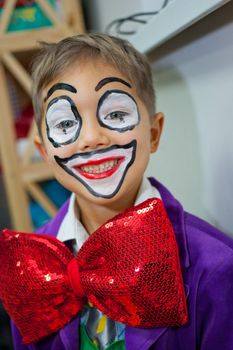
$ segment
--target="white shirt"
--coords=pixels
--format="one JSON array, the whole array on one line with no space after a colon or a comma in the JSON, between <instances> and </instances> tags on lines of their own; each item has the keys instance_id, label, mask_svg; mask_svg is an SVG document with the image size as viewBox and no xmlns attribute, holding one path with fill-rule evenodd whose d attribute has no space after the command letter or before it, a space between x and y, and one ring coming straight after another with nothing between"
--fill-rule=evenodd
<instances>
[{"instance_id":1,"label":"white shirt","mask_svg":"<svg viewBox=\"0 0 233 350\"><path fill-rule=\"evenodd\" d=\"M84 242L88 239L89 235L88 233L80 221L78 215L76 207L76 198L74 193L72 193L69 204L67 212L60 226L58 233L57 238L63 242L68 240L75 239L78 250L80 249ZM162 199L157 189L151 185L147 178L143 178L143 179L134 204L137 205L141 203L150 198L156 197Z\"/></svg>"}]
</instances>

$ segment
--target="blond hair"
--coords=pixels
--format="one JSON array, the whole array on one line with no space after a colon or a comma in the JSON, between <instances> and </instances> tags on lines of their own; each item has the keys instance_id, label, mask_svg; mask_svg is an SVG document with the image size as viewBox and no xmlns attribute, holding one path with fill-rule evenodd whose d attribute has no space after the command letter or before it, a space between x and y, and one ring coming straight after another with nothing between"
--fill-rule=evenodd
<instances>
[{"instance_id":1,"label":"blond hair","mask_svg":"<svg viewBox=\"0 0 233 350\"><path fill-rule=\"evenodd\" d=\"M65 38L57 43L49 43L41 42L42 48L33 61L32 66L32 78L33 82L32 95L32 100L37 124L40 129L42 114L42 91L47 85L61 74L73 64L79 61L100 59L116 68L130 80L136 88L137 93L146 106L150 115L153 115L155 110L155 97L153 85L151 69L146 56L140 53L127 41L110 35L97 33L83 34Z\"/></svg>"}]
</instances>

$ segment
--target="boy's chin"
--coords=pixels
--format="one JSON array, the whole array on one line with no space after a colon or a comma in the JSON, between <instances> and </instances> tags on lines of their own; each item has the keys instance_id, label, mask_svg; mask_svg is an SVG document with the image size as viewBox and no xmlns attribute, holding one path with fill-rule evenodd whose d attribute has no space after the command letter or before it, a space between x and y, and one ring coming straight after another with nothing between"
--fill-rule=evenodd
<instances>
[{"instance_id":1,"label":"boy's chin","mask_svg":"<svg viewBox=\"0 0 233 350\"><path fill-rule=\"evenodd\" d=\"M111 206L118 208L118 210L122 210L126 209L126 206L129 207L133 205L135 201L137 193L137 188L134 189L130 191L129 192L128 187L126 183L122 184L121 188L117 191L116 190L113 194L109 193L107 197L104 193L103 197L100 192L97 195L90 192L86 189L85 188L85 193L81 194L78 190L76 193L77 202L84 200L87 204L88 203L96 205L112 207Z\"/></svg>"}]
</instances>

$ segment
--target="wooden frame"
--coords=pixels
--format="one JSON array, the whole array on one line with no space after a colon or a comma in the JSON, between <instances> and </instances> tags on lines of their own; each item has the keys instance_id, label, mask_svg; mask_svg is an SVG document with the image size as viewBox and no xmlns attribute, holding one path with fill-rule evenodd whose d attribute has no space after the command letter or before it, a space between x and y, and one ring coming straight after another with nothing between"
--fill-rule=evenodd
<instances>
[{"instance_id":1,"label":"wooden frame","mask_svg":"<svg viewBox=\"0 0 233 350\"><path fill-rule=\"evenodd\" d=\"M29 74L14 54L18 52L22 52L34 50L38 48L37 42L46 38L47 41L57 41L69 35L77 34L84 31L84 25L80 2L79 0L62 0L64 15L63 22L46 0L35 0L52 23L52 27L16 32L7 32L8 25L17 0L6 0L3 9L0 25L0 83L1 87L0 102L1 107L0 118L0 157L9 208L12 221L12 225L15 230L19 230L27 232L33 230L31 219L29 213L29 196L36 200L52 217L56 212L57 208L41 189L37 182L50 179L54 176L51 171L43 161L33 161L34 147L33 140L36 133L36 128L35 123L32 124L30 132L28 136L28 143L26 148L22 157L17 154L17 147L13 119L13 115L7 83L6 71L10 72L24 90L30 97L31 91L31 78Z\"/></svg>"}]
</instances>

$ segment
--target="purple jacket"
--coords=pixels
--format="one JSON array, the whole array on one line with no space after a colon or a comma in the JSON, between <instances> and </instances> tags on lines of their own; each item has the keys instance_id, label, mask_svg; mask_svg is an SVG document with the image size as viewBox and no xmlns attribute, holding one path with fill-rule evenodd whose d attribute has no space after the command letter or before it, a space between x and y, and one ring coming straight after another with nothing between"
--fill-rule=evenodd
<instances>
[{"instance_id":1,"label":"purple jacket","mask_svg":"<svg viewBox=\"0 0 233 350\"><path fill-rule=\"evenodd\" d=\"M126 327L125 339L127 350L222 350L233 350L233 240L202 220L184 211L181 205L166 188L154 179L150 179L152 183L159 191L174 229L179 249L181 265L186 292L189 312L189 323L182 327L172 327L149 329ZM35 344L27 346L22 345L20 336L16 328L12 326L15 350L79 350L78 332L79 318L75 317L66 327L55 334ZM55 236L57 232L68 207L68 202L66 202L55 217L47 224L40 229L40 233L44 233Z\"/></svg>"}]
</instances>

